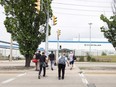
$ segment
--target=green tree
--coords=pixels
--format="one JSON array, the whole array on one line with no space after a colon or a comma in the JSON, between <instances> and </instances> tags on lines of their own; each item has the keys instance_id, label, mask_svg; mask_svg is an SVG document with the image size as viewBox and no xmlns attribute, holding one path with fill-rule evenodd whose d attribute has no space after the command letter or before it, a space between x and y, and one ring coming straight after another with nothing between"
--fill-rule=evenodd
<instances>
[{"instance_id":1,"label":"green tree","mask_svg":"<svg viewBox=\"0 0 116 87\"><path fill-rule=\"evenodd\" d=\"M107 22L106 23L108 27L109 28L107 28L103 26L101 28L101 32L103 32L105 37L105 39L106 37L111 44L112 42L112 44L116 51L116 15L110 17L110 19L109 19L102 14L100 17L103 22Z\"/></svg>"},{"instance_id":2,"label":"green tree","mask_svg":"<svg viewBox=\"0 0 116 87\"><path fill-rule=\"evenodd\" d=\"M53 1L49 0L43 0L43 2L41 4L42 9L41 10L38 14L37 10L35 8L35 2L38 0L1 0L0 3L3 7L4 6L5 11L6 19L4 22L5 26L7 30L7 32L11 33L13 40L17 41L19 45L19 49L22 55L24 55L26 60L25 63L25 67L30 67L30 63L33 55L37 49L39 45L43 41L45 41L46 24L47 16L46 11L49 10L49 18L53 17L52 16L51 2ZM41 32L40 26L43 26L44 30L44 32ZM50 24L49 26L49 36L50 34Z\"/></svg>"},{"instance_id":3,"label":"green tree","mask_svg":"<svg viewBox=\"0 0 116 87\"><path fill-rule=\"evenodd\" d=\"M101 55L104 56L108 55L103 51Z\"/></svg>"}]
</instances>

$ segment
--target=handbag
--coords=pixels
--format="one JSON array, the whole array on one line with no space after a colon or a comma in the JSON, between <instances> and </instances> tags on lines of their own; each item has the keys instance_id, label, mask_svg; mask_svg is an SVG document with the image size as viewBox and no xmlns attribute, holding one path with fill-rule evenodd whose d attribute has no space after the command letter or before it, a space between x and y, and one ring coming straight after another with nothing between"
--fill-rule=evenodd
<instances>
[{"instance_id":1,"label":"handbag","mask_svg":"<svg viewBox=\"0 0 116 87\"><path fill-rule=\"evenodd\" d=\"M33 57L32 62L37 63L38 61L38 60L34 58Z\"/></svg>"},{"instance_id":2,"label":"handbag","mask_svg":"<svg viewBox=\"0 0 116 87\"><path fill-rule=\"evenodd\" d=\"M44 67L48 67L48 64L45 62L43 62L42 66Z\"/></svg>"}]
</instances>

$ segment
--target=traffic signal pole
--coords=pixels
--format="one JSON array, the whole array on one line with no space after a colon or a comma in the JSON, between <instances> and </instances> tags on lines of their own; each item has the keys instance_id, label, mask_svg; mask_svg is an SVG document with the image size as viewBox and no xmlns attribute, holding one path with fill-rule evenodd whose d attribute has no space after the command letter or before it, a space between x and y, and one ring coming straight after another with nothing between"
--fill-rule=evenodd
<instances>
[{"instance_id":1,"label":"traffic signal pole","mask_svg":"<svg viewBox=\"0 0 116 87\"><path fill-rule=\"evenodd\" d=\"M47 12L47 14L46 27L46 38L45 47L46 55L48 58L48 36L49 24L48 26L49 20L49 10L47 10L46 14Z\"/></svg>"},{"instance_id":2,"label":"traffic signal pole","mask_svg":"<svg viewBox=\"0 0 116 87\"><path fill-rule=\"evenodd\" d=\"M48 56L48 37L49 27L49 23L48 25L49 21L49 10L48 6L49 8L48 1L48 0L47 1L46 11L45 11L47 16L46 21L46 32L45 45L45 51L47 58ZM36 8L38 13L39 13L41 9L42 12L43 8L44 7L40 4L42 3L43 4L44 3L43 0L37 0L37 2L35 2L35 6L36 4L35 8Z\"/></svg>"},{"instance_id":3,"label":"traffic signal pole","mask_svg":"<svg viewBox=\"0 0 116 87\"><path fill-rule=\"evenodd\" d=\"M58 60L59 54L59 37L61 33L61 30L58 29L57 34L57 47L56 56L56 60Z\"/></svg>"}]
</instances>

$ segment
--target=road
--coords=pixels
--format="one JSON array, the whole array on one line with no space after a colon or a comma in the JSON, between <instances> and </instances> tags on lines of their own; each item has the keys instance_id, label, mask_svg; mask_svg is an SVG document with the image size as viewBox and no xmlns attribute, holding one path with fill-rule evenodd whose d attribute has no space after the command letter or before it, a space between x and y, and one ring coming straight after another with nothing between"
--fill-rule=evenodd
<instances>
[{"instance_id":1,"label":"road","mask_svg":"<svg viewBox=\"0 0 116 87\"><path fill-rule=\"evenodd\" d=\"M38 74L38 73L34 68L27 70L1 70L0 73L0 87L50 87L48 86L53 87L116 87L116 70L102 70L98 68L97 69L87 69L83 68L81 69L80 67L110 67L115 67L116 65L115 63L76 63L74 68L72 69L74 70L70 70L68 66L66 69L65 78L64 80L58 80L57 75L57 68L56 66L54 71L52 71L49 69L47 69L47 76L40 79L37 78ZM18 62L16 63L15 62L7 64L8 65L13 65L11 66L22 65L23 67L23 62ZM6 64L5 62L5 64L0 62L0 66L6 66Z\"/></svg>"}]
</instances>

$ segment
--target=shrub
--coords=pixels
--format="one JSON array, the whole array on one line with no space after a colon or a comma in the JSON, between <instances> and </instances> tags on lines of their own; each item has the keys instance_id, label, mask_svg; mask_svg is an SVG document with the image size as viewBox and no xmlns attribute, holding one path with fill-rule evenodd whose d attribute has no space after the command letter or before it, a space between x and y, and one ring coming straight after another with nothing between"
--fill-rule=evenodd
<instances>
[{"instance_id":1,"label":"shrub","mask_svg":"<svg viewBox=\"0 0 116 87\"><path fill-rule=\"evenodd\" d=\"M93 62L96 62L96 59L95 58L91 58L92 63Z\"/></svg>"},{"instance_id":2,"label":"shrub","mask_svg":"<svg viewBox=\"0 0 116 87\"><path fill-rule=\"evenodd\" d=\"M89 53L87 53L87 61L91 61L91 57Z\"/></svg>"},{"instance_id":3,"label":"shrub","mask_svg":"<svg viewBox=\"0 0 116 87\"><path fill-rule=\"evenodd\" d=\"M82 62L84 62L84 56L80 56L80 57L79 61Z\"/></svg>"},{"instance_id":4,"label":"shrub","mask_svg":"<svg viewBox=\"0 0 116 87\"><path fill-rule=\"evenodd\" d=\"M101 55L104 56L108 55L104 52L103 51Z\"/></svg>"}]
</instances>

